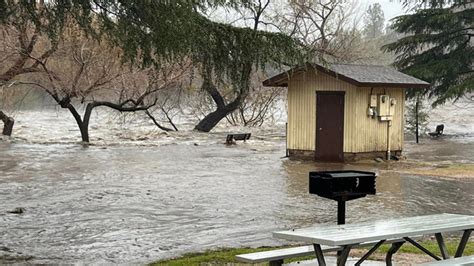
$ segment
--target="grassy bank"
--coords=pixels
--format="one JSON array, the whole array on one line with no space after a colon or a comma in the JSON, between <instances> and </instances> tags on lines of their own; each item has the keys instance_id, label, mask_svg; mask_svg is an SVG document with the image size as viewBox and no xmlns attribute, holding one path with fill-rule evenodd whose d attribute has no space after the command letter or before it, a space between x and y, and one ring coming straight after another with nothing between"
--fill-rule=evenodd
<instances>
[{"instance_id":1,"label":"grassy bank","mask_svg":"<svg viewBox=\"0 0 474 266\"><path fill-rule=\"evenodd\" d=\"M278 247L265 247L261 248L247 248L225 249L200 253L187 254L181 257L175 259L160 261L150 264L152 265L163 266L208 265L248 265L250 264L240 263L235 260L235 256L239 254L249 253L270 250L280 248ZM435 254L440 255L438 246L436 241L426 240L421 242L422 245ZM419 249L409 244L405 244L398 253L424 254ZM456 240L449 240L445 243L451 255L455 253L458 243ZM474 255L474 242L470 241L463 255ZM382 245L377 253L386 253L390 245ZM293 261L308 259L312 259L312 257L305 258L299 258ZM259 265L269 265L267 264L256 264Z\"/></svg>"},{"instance_id":2,"label":"grassy bank","mask_svg":"<svg viewBox=\"0 0 474 266\"><path fill-rule=\"evenodd\" d=\"M446 178L453 179L474 178L474 164L468 164L470 163L462 164L457 163L455 164L445 164L423 163L409 163L407 167L402 167L399 169L395 169L396 172L405 173L416 175L428 176L437 177L442 177Z\"/></svg>"}]
</instances>

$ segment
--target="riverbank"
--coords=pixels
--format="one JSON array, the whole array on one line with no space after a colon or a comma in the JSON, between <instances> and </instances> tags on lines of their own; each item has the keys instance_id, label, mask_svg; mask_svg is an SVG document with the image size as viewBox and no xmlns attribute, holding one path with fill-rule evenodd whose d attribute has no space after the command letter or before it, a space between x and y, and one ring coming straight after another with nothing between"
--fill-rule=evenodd
<instances>
[{"instance_id":1,"label":"riverbank","mask_svg":"<svg viewBox=\"0 0 474 266\"><path fill-rule=\"evenodd\" d=\"M229 266L252 265L235 261L235 255L264 251L281 248L282 247L261 247L259 248L243 248L225 249L202 252L203 253L194 253L186 254L178 258L167 260L159 261L149 264L155 266L171 266L216 265ZM415 265L432 260L432 259L413 246L409 245L404 245L394 257L394 261L399 265ZM387 251L389 247L388 245L382 245L379 250L370 257L371 260L383 261L385 259L384 255ZM432 252L440 256L439 249L435 240L425 240L420 243ZM445 242L449 253L453 255L457 247L458 243L455 239L451 239ZM470 241L468 244L464 253L465 256L470 255L474 255L474 242ZM357 249L350 253L354 257L360 257L368 250L364 249ZM286 260L285 263L314 259L313 257L306 257L290 260ZM264 263L259 264L252 264L255 265L269 265Z\"/></svg>"}]
</instances>

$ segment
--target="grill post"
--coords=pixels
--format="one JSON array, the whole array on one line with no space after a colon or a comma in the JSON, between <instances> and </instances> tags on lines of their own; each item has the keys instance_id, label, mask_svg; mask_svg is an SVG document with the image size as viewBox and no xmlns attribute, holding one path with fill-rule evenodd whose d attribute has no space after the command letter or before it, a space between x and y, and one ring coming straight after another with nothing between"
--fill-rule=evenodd
<instances>
[{"instance_id":1,"label":"grill post","mask_svg":"<svg viewBox=\"0 0 474 266\"><path fill-rule=\"evenodd\" d=\"M346 201L342 200L339 200L338 203L338 208L337 223L338 225L345 224L345 220L346 206Z\"/></svg>"},{"instance_id":2,"label":"grill post","mask_svg":"<svg viewBox=\"0 0 474 266\"><path fill-rule=\"evenodd\" d=\"M346 201L342 200L338 200L337 217L337 224L340 225L345 224L345 219L346 205ZM337 251L337 263L339 266L339 262L342 254L342 251Z\"/></svg>"},{"instance_id":3,"label":"grill post","mask_svg":"<svg viewBox=\"0 0 474 266\"><path fill-rule=\"evenodd\" d=\"M376 174L372 172L368 172L349 170L342 171L332 171L310 172L309 175L309 192L325 198L331 199L338 202L337 213L337 221L338 225L345 224L346 208L346 201L364 197L368 194L376 195L375 180ZM337 264L340 265L347 257L350 246L344 248L345 252L339 251L337 253Z\"/></svg>"}]
</instances>

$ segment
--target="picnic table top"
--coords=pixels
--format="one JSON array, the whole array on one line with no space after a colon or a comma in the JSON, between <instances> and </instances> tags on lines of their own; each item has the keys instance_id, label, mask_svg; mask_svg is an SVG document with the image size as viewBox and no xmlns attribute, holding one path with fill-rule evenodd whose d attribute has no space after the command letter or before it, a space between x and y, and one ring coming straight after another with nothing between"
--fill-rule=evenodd
<instances>
[{"instance_id":1,"label":"picnic table top","mask_svg":"<svg viewBox=\"0 0 474 266\"><path fill-rule=\"evenodd\" d=\"M410 237L422 235L465 230L470 229L474 229L474 216L454 214L448 214L439 214L413 217L371 221L359 223L340 225L322 225L306 228L274 232L273 236L277 238L307 242L317 244L333 246L347 245L387 239Z\"/></svg>"}]
</instances>

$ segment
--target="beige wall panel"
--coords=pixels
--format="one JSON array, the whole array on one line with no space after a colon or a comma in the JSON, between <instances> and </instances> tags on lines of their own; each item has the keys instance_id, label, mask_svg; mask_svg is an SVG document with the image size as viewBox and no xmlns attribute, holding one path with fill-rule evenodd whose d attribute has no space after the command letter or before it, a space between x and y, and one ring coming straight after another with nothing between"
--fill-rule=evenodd
<instances>
[{"instance_id":1,"label":"beige wall panel","mask_svg":"<svg viewBox=\"0 0 474 266\"><path fill-rule=\"evenodd\" d=\"M388 94L391 98L395 98L397 102L390 132L391 138L391 150L401 150L403 143L402 128L403 130L403 118L401 115L403 112L404 96L403 89L393 88L374 88L373 90L370 88L357 88L358 92L354 101L356 112L353 112L351 119L356 122L346 126L352 127L353 134L347 136L345 141L349 142L348 149L344 152L362 152L383 151L387 151L387 130L388 122L380 122L379 119L373 119L367 115L367 112L370 94Z\"/></svg>"},{"instance_id":2,"label":"beige wall panel","mask_svg":"<svg viewBox=\"0 0 474 266\"><path fill-rule=\"evenodd\" d=\"M356 88L350 84L336 79L323 73L315 71L299 72L292 76L289 81L288 94L288 148L299 150L315 150L316 107L316 90L329 91L347 91L348 88ZM348 109L345 107L345 116L347 115Z\"/></svg>"},{"instance_id":3,"label":"beige wall panel","mask_svg":"<svg viewBox=\"0 0 474 266\"><path fill-rule=\"evenodd\" d=\"M288 149L315 151L316 107L316 91L345 91L344 130L344 152L361 152L386 151L387 143L387 122L381 122L377 119L373 119L367 116L367 111L370 93L379 94L386 93L397 100L394 118L392 122L391 133L391 150L401 150L403 143L403 120L404 98L404 90L396 88L385 89L383 88L360 88L323 73L315 71L309 71L294 74L289 81L288 96Z\"/></svg>"}]
</instances>

